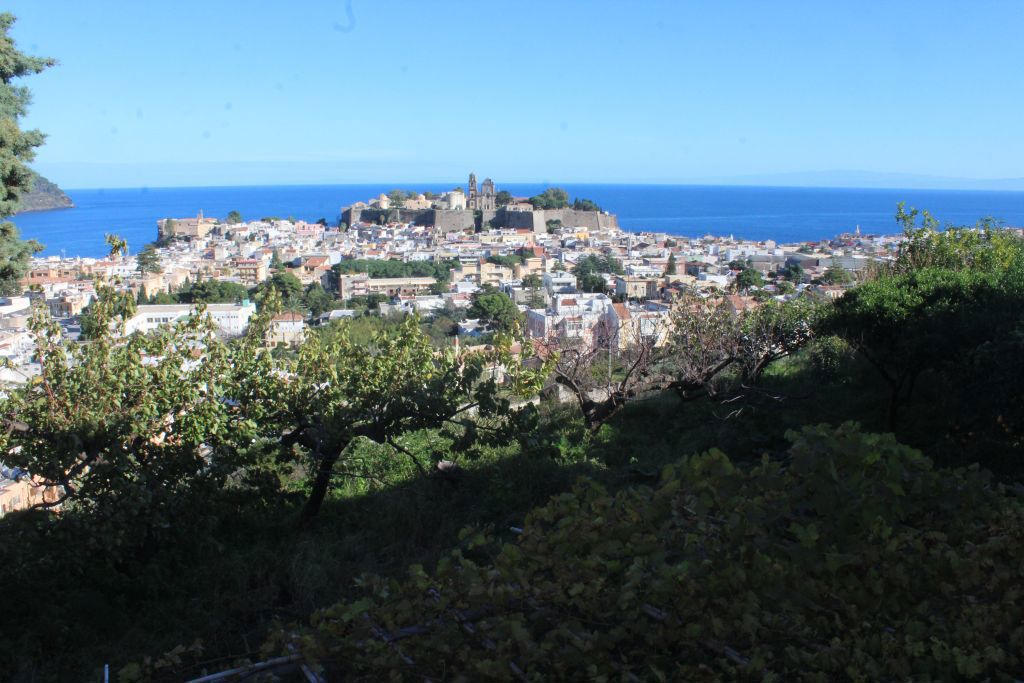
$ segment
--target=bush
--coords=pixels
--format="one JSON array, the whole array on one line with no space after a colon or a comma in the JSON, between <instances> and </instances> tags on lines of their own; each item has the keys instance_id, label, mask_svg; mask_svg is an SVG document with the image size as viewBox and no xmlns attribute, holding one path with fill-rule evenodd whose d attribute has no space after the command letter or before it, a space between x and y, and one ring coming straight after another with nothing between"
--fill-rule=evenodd
<instances>
[{"instance_id":1,"label":"bush","mask_svg":"<svg viewBox=\"0 0 1024 683\"><path fill-rule=\"evenodd\" d=\"M844 376L842 372L853 359L854 349L841 337L833 335L827 335L814 339L808 346L807 353L811 366L819 378L823 381L835 381Z\"/></svg>"},{"instance_id":2,"label":"bush","mask_svg":"<svg viewBox=\"0 0 1024 683\"><path fill-rule=\"evenodd\" d=\"M1024 561L1024 510L1019 502L994 489L979 470L937 470L920 454L888 437L861 433L854 423L837 428L811 427L790 435L792 446L785 462L767 460L746 472L718 451L690 457L665 470L656 488L636 487L614 495L587 481L530 514L518 541L501 544L491 531L466 530L461 546L431 572L414 565L403 582L361 576L362 598L326 609L314 617L312 631L296 641L313 661L330 662L330 674L350 680L378 680L390 676L515 680L737 680L957 680L989 678L1024 666L1024 582L1016 568Z\"/></svg>"}]
</instances>

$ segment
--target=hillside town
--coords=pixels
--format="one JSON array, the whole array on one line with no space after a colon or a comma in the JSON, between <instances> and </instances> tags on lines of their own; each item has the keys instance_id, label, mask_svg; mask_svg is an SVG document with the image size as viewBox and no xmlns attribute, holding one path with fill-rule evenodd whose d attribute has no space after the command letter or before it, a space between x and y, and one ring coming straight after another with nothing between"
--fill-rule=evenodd
<instances>
[{"instance_id":1,"label":"hillside town","mask_svg":"<svg viewBox=\"0 0 1024 683\"><path fill-rule=\"evenodd\" d=\"M445 312L458 323L451 340L481 337L494 329L491 321L464 318L476 294L493 291L507 295L525 316L524 335L533 340L566 340L624 348L635 335L617 333L627 327L652 331L664 327L673 299L685 290L726 292L729 306L744 311L769 296L782 299L811 294L835 298L872 260L888 258L900 237L852 234L817 243L781 244L720 237L683 238L656 232L626 232L616 226L592 227L546 221L529 227L450 230L409 222L363 222L333 226L296 220L207 217L200 210L195 217L171 217L158 221L158 242L136 255L113 254L107 258L37 258L24 280L25 293L0 300L0 353L8 362L2 377L7 383L21 383L34 376L33 341L27 325L33 302L43 302L72 341L81 335L81 317L95 297L97 282L113 283L131 292L139 304L124 328L126 334L149 331L189 316L198 302L184 302L174 294L212 282L232 287L233 299L208 301L206 309L224 337L243 335L257 309L256 290L277 276L321 295L318 307L305 307L301 297L273 320L268 345L297 345L313 327L353 316L416 313L425 318ZM486 180L479 195L473 177L467 206L494 206L493 184ZM365 266L391 261L398 276ZM517 211L529 212L529 198L510 198ZM462 206L458 191L436 201Z\"/></svg>"}]
</instances>

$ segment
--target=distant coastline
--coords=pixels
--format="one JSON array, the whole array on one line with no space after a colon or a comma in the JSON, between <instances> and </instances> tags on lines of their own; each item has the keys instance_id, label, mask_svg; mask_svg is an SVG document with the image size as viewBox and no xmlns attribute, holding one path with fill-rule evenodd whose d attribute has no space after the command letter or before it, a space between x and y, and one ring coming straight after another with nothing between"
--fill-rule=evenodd
<instances>
[{"instance_id":1,"label":"distant coastline","mask_svg":"<svg viewBox=\"0 0 1024 683\"><path fill-rule=\"evenodd\" d=\"M16 215L35 212L74 208L74 204L71 198L55 183L33 171L32 188L28 193L22 196L19 205L19 209Z\"/></svg>"}]
</instances>

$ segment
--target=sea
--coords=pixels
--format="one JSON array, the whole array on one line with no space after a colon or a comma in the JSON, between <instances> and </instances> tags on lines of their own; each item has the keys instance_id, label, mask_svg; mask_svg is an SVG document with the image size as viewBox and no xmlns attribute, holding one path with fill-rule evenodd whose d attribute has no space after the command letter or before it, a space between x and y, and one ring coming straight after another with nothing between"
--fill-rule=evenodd
<instances>
[{"instance_id":1,"label":"sea","mask_svg":"<svg viewBox=\"0 0 1024 683\"><path fill-rule=\"evenodd\" d=\"M1024 226L1024 192L981 191L674 185L560 184L572 198L589 198L618 217L623 230L663 232L682 237L723 236L787 243L827 239L860 228L861 234L887 234L899 232L894 219L898 202L929 211L945 224L971 225L988 216L1011 226ZM133 253L156 238L159 219L196 216L199 212L208 217L224 217L231 211L238 210L247 221L272 216L313 221L323 218L336 225L343 207L396 188L387 184L108 189L67 190L76 208L21 214L12 218L24 238L36 239L46 247L42 255L97 257L106 254L105 233L115 233L127 241ZM545 190L546 184L504 184L499 187L517 196L531 196ZM400 188L443 193L460 184L406 184Z\"/></svg>"}]
</instances>

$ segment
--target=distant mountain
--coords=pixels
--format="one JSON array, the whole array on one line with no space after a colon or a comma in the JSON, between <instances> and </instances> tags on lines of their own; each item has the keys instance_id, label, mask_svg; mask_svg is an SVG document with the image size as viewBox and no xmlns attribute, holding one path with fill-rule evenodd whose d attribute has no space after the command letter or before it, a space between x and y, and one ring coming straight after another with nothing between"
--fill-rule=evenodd
<instances>
[{"instance_id":1,"label":"distant mountain","mask_svg":"<svg viewBox=\"0 0 1024 683\"><path fill-rule=\"evenodd\" d=\"M896 189L974 190L997 191L1024 191L1024 178L980 179L851 170L832 170L828 171L763 174L725 177L703 178L699 182L729 185L748 185L767 186Z\"/></svg>"},{"instance_id":2,"label":"distant mountain","mask_svg":"<svg viewBox=\"0 0 1024 683\"><path fill-rule=\"evenodd\" d=\"M18 213L24 213L34 211L40 211L64 208L73 208L74 204L69 196L54 183L33 171L34 179L31 191L22 197Z\"/></svg>"}]
</instances>

